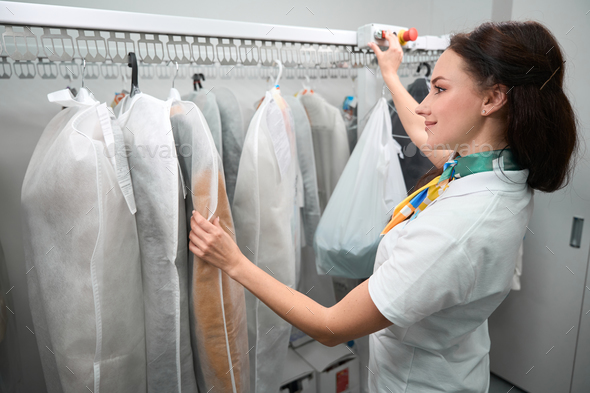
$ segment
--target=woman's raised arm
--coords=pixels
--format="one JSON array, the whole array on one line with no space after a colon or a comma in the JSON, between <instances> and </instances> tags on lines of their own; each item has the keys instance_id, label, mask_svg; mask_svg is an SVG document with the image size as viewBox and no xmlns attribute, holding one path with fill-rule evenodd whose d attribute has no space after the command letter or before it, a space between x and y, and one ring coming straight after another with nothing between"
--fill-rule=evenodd
<instances>
[{"instance_id":1,"label":"woman's raised arm","mask_svg":"<svg viewBox=\"0 0 590 393\"><path fill-rule=\"evenodd\" d=\"M375 53L379 64L384 81L390 91L401 122L406 132L413 142L435 166L442 167L453 151L451 150L436 150L431 146L425 145L428 137L425 127L425 119L421 116L416 114L414 110L419 104L409 93L402 84L397 73L400 64L403 58L403 51L396 35L390 32L386 32L385 38L389 41L389 48L385 51L381 51L377 45L373 43L368 44Z\"/></svg>"}]
</instances>

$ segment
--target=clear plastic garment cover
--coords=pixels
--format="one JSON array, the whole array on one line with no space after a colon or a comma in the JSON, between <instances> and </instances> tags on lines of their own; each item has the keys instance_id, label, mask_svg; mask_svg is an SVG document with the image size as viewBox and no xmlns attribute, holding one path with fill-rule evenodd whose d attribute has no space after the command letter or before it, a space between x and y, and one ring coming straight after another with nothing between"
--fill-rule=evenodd
<instances>
[{"instance_id":1,"label":"clear plastic garment cover","mask_svg":"<svg viewBox=\"0 0 590 393\"><path fill-rule=\"evenodd\" d=\"M119 123L123 131L132 178L137 207L136 220L140 247L144 297L148 392L197 392L190 341L188 307L187 273L188 239L185 230L185 217L183 189L170 118L171 100L163 101L142 93L131 96L127 95L115 108Z\"/></svg>"},{"instance_id":2,"label":"clear plastic garment cover","mask_svg":"<svg viewBox=\"0 0 590 393\"><path fill-rule=\"evenodd\" d=\"M222 151L223 165L227 195L231 206L232 205L240 158L244 141L244 125L240 106L237 98L231 90L222 87L215 90L215 94L221 122L222 142Z\"/></svg>"},{"instance_id":3,"label":"clear plastic garment cover","mask_svg":"<svg viewBox=\"0 0 590 393\"><path fill-rule=\"evenodd\" d=\"M146 358L143 297L140 258L133 194L129 180L129 169L125 156L112 154L123 145L121 130L104 104L99 104L83 88L75 100L67 89L49 95L50 100L66 107L49 122L38 141L25 175L22 190L23 236L31 312L33 317L35 338L39 349L48 392L79 392L91 389L94 393L122 391L146 392Z\"/></svg>"},{"instance_id":4,"label":"clear plastic garment cover","mask_svg":"<svg viewBox=\"0 0 590 393\"><path fill-rule=\"evenodd\" d=\"M222 128L219 108L215 94L210 90L206 91L201 90L197 91L194 91L182 97L183 100L195 103L202 113L209 127L211 135L215 143L217 150L222 158L223 160L222 135Z\"/></svg>"},{"instance_id":5,"label":"clear plastic garment cover","mask_svg":"<svg viewBox=\"0 0 590 393\"><path fill-rule=\"evenodd\" d=\"M406 190L398 156L403 157L400 146L391 136L391 122L386 101L382 97L377 103L341 176L329 202L322 216L314 238L314 247L318 273L351 278L366 278L372 274L378 244L381 238L380 233L388 222L394 207L406 197Z\"/></svg>"},{"instance_id":6,"label":"clear plastic garment cover","mask_svg":"<svg viewBox=\"0 0 590 393\"><path fill-rule=\"evenodd\" d=\"M301 102L304 106L310 120L312 130L317 178L320 207L322 214L325 209L341 174L350 156L350 151L346 127L339 109L329 103L322 97L316 93L307 93L300 96Z\"/></svg>"},{"instance_id":7,"label":"clear plastic garment cover","mask_svg":"<svg viewBox=\"0 0 590 393\"><path fill-rule=\"evenodd\" d=\"M298 270L297 289L324 306L332 306L335 302L334 292L332 288L332 280L330 276L317 274L314 253L312 247L314 234L320 219L320 210L313 140L311 128L305 109L298 98L287 95L284 98L291 110L293 116L296 139L298 160L301 174L303 205L300 210L302 218L301 261Z\"/></svg>"},{"instance_id":8,"label":"clear plastic garment cover","mask_svg":"<svg viewBox=\"0 0 590 393\"><path fill-rule=\"evenodd\" d=\"M296 279L295 266L296 255L295 244L298 215L293 214L299 209L295 194L297 177L297 155L292 116L278 90L268 91L251 121L245 140L240 162L233 205L237 242L243 254L255 264L289 287L294 288ZM282 371L287 353L291 326L263 303L247 291L246 298L248 321L251 391L256 393L277 392L280 386ZM286 287L284 296L292 296Z\"/></svg>"},{"instance_id":9,"label":"clear plastic garment cover","mask_svg":"<svg viewBox=\"0 0 590 393\"><path fill-rule=\"evenodd\" d=\"M303 186L303 197L304 201L303 212L303 222L305 237L305 243L312 244L314 234L320 219L320 211L315 157L314 156L314 147L311 127L305 109L298 98L290 96L285 96L285 100L289 106L293 116L297 147L298 161L302 176Z\"/></svg>"},{"instance_id":10,"label":"clear plastic garment cover","mask_svg":"<svg viewBox=\"0 0 590 393\"><path fill-rule=\"evenodd\" d=\"M212 391L243 393L249 391L249 375L248 342L244 288L221 270L201 260L189 252L189 261L190 325L194 362L199 391L203 392ZM184 232L190 231L190 220L193 208L210 220L219 217L222 228L235 239L233 221L226 193L223 169L220 158L203 114L192 102L173 100L170 114L174 137L178 151L178 156L187 192L186 205L186 228Z\"/></svg>"}]
</instances>

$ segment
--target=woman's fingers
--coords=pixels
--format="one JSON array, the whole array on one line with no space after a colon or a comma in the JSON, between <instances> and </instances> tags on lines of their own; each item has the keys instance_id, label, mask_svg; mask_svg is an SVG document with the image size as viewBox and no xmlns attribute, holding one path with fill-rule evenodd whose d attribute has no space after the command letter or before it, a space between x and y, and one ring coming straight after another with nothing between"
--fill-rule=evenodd
<instances>
[{"instance_id":1,"label":"woman's fingers","mask_svg":"<svg viewBox=\"0 0 590 393\"><path fill-rule=\"evenodd\" d=\"M202 226L198 224L196 216L192 216L191 219L191 228L192 232L193 232L202 239L205 240L207 233L202 227Z\"/></svg>"},{"instance_id":2,"label":"woman's fingers","mask_svg":"<svg viewBox=\"0 0 590 393\"><path fill-rule=\"evenodd\" d=\"M207 244L206 240L198 236L196 232L191 230L189 234L189 238L190 242L195 244L199 249L204 250Z\"/></svg>"},{"instance_id":3,"label":"woman's fingers","mask_svg":"<svg viewBox=\"0 0 590 393\"><path fill-rule=\"evenodd\" d=\"M399 42L399 40L397 34L389 31L386 31L386 36L384 37L388 40L389 44L389 48L400 48L401 50L401 45Z\"/></svg>"},{"instance_id":4,"label":"woman's fingers","mask_svg":"<svg viewBox=\"0 0 590 393\"><path fill-rule=\"evenodd\" d=\"M195 218L196 224L198 224L205 232L210 233L215 228L213 224L211 223L197 211L194 211L192 217Z\"/></svg>"},{"instance_id":5,"label":"woman's fingers","mask_svg":"<svg viewBox=\"0 0 590 393\"><path fill-rule=\"evenodd\" d=\"M223 245L225 232L221 228L219 222L219 217L214 218L213 223L211 223L205 220L212 228L211 232L207 232L203 229L204 225L204 217L194 215L191 219L191 230L189 234L189 241L200 250L200 254L194 254L203 259L211 259L207 257L217 257L220 252L223 253Z\"/></svg>"},{"instance_id":6,"label":"woman's fingers","mask_svg":"<svg viewBox=\"0 0 590 393\"><path fill-rule=\"evenodd\" d=\"M189 240L190 238L189 245L189 250L197 257L202 259L205 255L205 253L200 249L199 245L201 241L195 234L191 231L189 235Z\"/></svg>"},{"instance_id":7,"label":"woman's fingers","mask_svg":"<svg viewBox=\"0 0 590 393\"><path fill-rule=\"evenodd\" d=\"M377 57L379 60L379 58L383 52L381 50L374 42L369 42L368 45L373 51Z\"/></svg>"}]
</instances>

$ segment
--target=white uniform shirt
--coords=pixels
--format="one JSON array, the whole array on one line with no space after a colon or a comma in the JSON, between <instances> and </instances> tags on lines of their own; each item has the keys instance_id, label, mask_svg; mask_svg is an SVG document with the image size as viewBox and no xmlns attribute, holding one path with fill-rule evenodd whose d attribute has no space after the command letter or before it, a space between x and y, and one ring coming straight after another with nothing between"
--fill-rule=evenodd
<instances>
[{"instance_id":1,"label":"white uniform shirt","mask_svg":"<svg viewBox=\"0 0 590 393\"><path fill-rule=\"evenodd\" d=\"M369 293L377 308L394 325L370 335L369 389L372 393L391 392L417 393L438 392L489 392L489 356L490 342L487 319L509 293L514 275L517 254L533 210L533 191L526 183L528 170L504 171L505 175L497 170L477 173L451 181L449 187L414 220L400 223L385 235L379 245L373 274L369 279Z\"/></svg>"}]
</instances>

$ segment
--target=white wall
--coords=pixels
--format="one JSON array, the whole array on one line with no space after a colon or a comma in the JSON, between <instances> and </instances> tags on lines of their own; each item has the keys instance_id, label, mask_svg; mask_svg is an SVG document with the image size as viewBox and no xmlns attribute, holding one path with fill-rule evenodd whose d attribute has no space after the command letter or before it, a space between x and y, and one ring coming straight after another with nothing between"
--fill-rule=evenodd
<instances>
[{"instance_id":1,"label":"white wall","mask_svg":"<svg viewBox=\"0 0 590 393\"><path fill-rule=\"evenodd\" d=\"M535 192L535 208L525 240L521 291L511 293L490 318L490 333L492 340L491 369L504 378L528 391L537 392L590 392L590 299L588 263L590 244L590 172L588 144L590 133L590 104L588 96L590 61L590 2L580 0L567 2L514 0L511 20L535 20L547 26L562 47L566 69L564 90L574 107L580 123L581 149L583 155L577 165L570 186L551 194ZM573 216L585 218L581 248L569 247Z\"/></svg>"}]
</instances>

